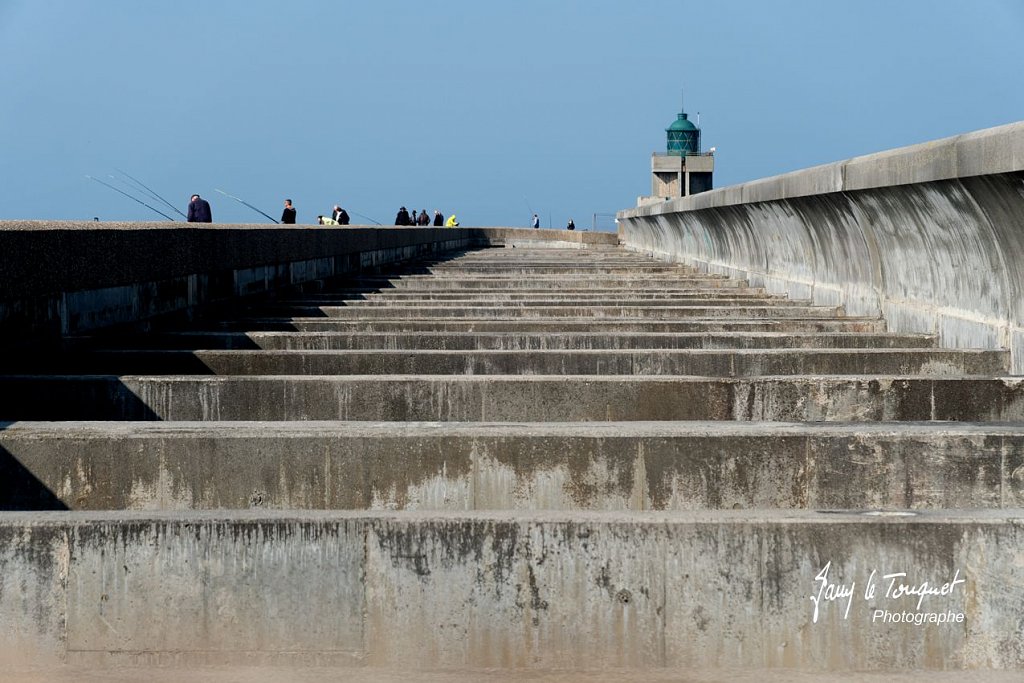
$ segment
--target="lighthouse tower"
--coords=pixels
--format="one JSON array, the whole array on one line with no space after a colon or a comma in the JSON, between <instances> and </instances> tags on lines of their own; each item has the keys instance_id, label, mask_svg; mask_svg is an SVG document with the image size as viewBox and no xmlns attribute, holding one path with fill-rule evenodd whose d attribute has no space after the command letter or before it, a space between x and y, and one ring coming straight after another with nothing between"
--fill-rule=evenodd
<instances>
[{"instance_id":1,"label":"lighthouse tower","mask_svg":"<svg viewBox=\"0 0 1024 683\"><path fill-rule=\"evenodd\" d=\"M683 110L666 130L667 139L666 154L653 153L651 161L651 197L641 198L641 203L687 196L712 189L713 185L712 180L714 165L713 153L702 153L701 148L701 132L699 127L689 120L687 113Z\"/></svg>"}]
</instances>

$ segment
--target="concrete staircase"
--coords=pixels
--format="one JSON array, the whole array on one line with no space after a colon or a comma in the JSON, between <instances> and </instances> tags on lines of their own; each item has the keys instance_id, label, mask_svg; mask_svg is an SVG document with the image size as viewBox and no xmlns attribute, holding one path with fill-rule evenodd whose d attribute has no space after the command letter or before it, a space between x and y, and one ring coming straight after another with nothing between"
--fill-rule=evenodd
<instances>
[{"instance_id":1,"label":"concrete staircase","mask_svg":"<svg viewBox=\"0 0 1024 683\"><path fill-rule=\"evenodd\" d=\"M1005 508L1019 507L1024 490L1024 395L1003 351L936 348L930 336L888 334L883 320L861 318L616 249L503 248L477 251L342 282L321 281L231 315L178 328L77 339L63 355L29 353L1 361L0 504L11 511L0 517L0 620L19 625L0 653L8 661L16 645L51 659L94 664L301 663L451 670L499 668L723 671L727 669L893 670L1024 667L1024 654L1012 645L1024 604L1018 548L1024 533ZM908 584L956 582L950 594L924 599L923 611L966 614L960 624L879 623L874 611L916 611L917 598L862 597L872 571L906 572ZM855 597L827 600L825 581L857 585Z\"/></svg>"}]
</instances>

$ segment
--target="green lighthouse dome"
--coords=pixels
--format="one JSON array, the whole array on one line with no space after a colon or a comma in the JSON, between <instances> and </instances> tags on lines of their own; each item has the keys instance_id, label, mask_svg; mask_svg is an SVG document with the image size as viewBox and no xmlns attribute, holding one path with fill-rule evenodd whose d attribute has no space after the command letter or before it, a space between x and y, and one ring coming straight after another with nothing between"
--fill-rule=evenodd
<instances>
[{"instance_id":1,"label":"green lighthouse dome","mask_svg":"<svg viewBox=\"0 0 1024 683\"><path fill-rule=\"evenodd\" d=\"M666 130L670 132L673 131L693 131L698 129L688 118L688 115L684 112L678 114L677 119Z\"/></svg>"},{"instance_id":2,"label":"green lighthouse dome","mask_svg":"<svg viewBox=\"0 0 1024 683\"><path fill-rule=\"evenodd\" d=\"M700 154L700 129L689 120L686 112L680 112L676 120L666 129L667 137L667 154L677 156L696 155Z\"/></svg>"}]
</instances>

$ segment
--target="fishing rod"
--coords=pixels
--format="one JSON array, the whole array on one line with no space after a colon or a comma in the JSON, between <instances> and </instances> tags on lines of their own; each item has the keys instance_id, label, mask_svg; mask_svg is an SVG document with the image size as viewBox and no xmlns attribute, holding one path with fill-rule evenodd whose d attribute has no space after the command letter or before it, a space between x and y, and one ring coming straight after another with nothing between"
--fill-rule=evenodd
<instances>
[{"instance_id":1,"label":"fishing rod","mask_svg":"<svg viewBox=\"0 0 1024 683\"><path fill-rule=\"evenodd\" d=\"M141 189L129 182L112 174L107 174L107 178L116 183L133 192L140 192L144 195L152 199L158 199L152 193Z\"/></svg>"},{"instance_id":2,"label":"fishing rod","mask_svg":"<svg viewBox=\"0 0 1024 683\"><path fill-rule=\"evenodd\" d=\"M174 218L153 207L137 198L117 188L110 184L89 175L84 176L125 196L157 213L171 221L174 222Z\"/></svg>"},{"instance_id":3,"label":"fishing rod","mask_svg":"<svg viewBox=\"0 0 1024 683\"><path fill-rule=\"evenodd\" d=\"M214 187L216 192L220 193L226 196L235 200L262 215L277 224L280 222L267 214L236 196L234 196Z\"/></svg>"},{"instance_id":4,"label":"fishing rod","mask_svg":"<svg viewBox=\"0 0 1024 683\"><path fill-rule=\"evenodd\" d=\"M534 212L526 196L524 194L523 199L526 204L531 215L531 227L533 227L533 222L532 218L539 215L535 212ZM540 228L540 220L538 216L537 221L537 225L536 227Z\"/></svg>"},{"instance_id":5,"label":"fishing rod","mask_svg":"<svg viewBox=\"0 0 1024 683\"><path fill-rule=\"evenodd\" d=\"M377 225L381 225L383 224L367 216L360 214L356 212L352 211L351 214L363 218L372 222Z\"/></svg>"},{"instance_id":6,"label":"fishing rod","mask_svg":"<svg viewBox=\"0 0 1024 683\"><path fill-rule=\"evenodd\" d=\"M126 177L149 193L154 198L162 202L184 218L188 217L176 207L139 180L122 170L115 168L115 171Z\"/></svg>"},{"instance_id":7,"label":"fishing rod","mask_svg":"<svg viewBox=\"0 0 1024 683\"><path fill-rule=\"evenodd\" d=\"M153 199L158 199L153 194L153 193L142 190L120 178L107 173L107 177L123 186L133 192L141 192L143 195ZM178 210L178 213L187 219L187 217Z\"/></svg>"}]
</instances>

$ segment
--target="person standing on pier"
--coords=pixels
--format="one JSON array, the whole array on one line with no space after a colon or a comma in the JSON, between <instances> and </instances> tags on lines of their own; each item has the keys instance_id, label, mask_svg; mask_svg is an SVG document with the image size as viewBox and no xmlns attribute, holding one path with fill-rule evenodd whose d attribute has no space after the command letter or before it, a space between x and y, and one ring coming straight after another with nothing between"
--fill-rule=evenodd
<instances>
[{"instance_id":1,"label":"person standing on pier","mask_svg":"<svg viewBox=\"0 0 1024 683\"><path fill-rule=\"evenodd\" d=\"M286 224L295 224L297 211L293 206L291 199L284 199L284 208L281 219L281 223Z\"/></svg>"},{"instance_id":2,"label":"person standing on pier","mask_svg":"<svg viewBox=\"0 0 1024 683\"><path fill-rule=\"evenodd\" d=\"M540 227L540 222L537 213L533 214L532 224L532 228L537 229L541 228Z\"/></svg>"},{"instance_id":3,"label":"person standing on pier","mask_svg":"<svg viewBox=\"0 0 1024 683\"><path fill-rule=\"evenodd\" d=\"M207 201L203 199L196 193L191 196L187 214L187 222L212 223L212 213L210 205Z\"/></svg>"},{"instance_id":4,"label":"person standing on pier","mask_svg":"<svg viewBox=\"0 0 1024 683\"><path fill-rule=\"evenodd\" d=\"M433 227L442 227L444 224L444 216L439 210L435 210L434 214Z\"/></svg>"}]
</instances>

